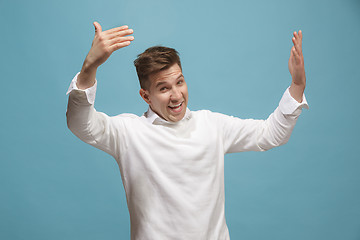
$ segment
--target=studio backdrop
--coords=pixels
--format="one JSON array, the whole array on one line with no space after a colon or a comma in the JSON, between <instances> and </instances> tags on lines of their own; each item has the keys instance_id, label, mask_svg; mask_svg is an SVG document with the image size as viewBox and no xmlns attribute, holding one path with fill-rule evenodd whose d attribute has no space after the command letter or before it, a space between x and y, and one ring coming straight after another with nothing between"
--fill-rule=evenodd
<instances>
[{"instance_id":1,"label":"studio backdrop","mask_svg":"<svg viewBox=\"0 0 360 240\"><path fill-rule=\"evenodd\" d=\"M138 93L140 89L133 60L149 46L160 45L176 48L181 56L183 71L189 90L189 109L194 110L206 109L243 118L265 119L276 108L284 91L291 83L288 65L293 31L303 31L303 49L307 82L305 93L310 109L303 111L288 143L281 147L264 152L251 152L226 155L225 161L226 219L231 239L318 240L360 240L360 187L359 126L360 108L358 103L360 84L360 0L328 1L279 1L203 1L147 0L61 1L14 1L0 0L1 35L0 42L1 93L0 196L0 239L19 240L53 240L130 239L130 224L125 195L118 166L111 156L82 142L69 131L66 124L67 89L72 79L80 70L91 45L94 34L93 22L98 21L104 30L127 24L133 30L135 39L130 46L115 52L97 72L98 87L95 108L112 116L122 113L143 114L148 108Z\"/></svg>"}]
</instances>

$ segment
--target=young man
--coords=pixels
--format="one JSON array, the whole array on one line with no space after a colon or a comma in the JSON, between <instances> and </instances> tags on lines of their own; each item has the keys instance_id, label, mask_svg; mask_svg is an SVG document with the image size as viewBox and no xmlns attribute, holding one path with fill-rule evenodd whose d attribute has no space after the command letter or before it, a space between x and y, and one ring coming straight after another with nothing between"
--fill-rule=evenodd
<instances>
[{"instance_id":1,"label":"young man","mask_svg":"<svg viewBox=\"0 0 360 240\"><path fill-rule=\"evenodd\" d=\"M94 22L96 32L92 46L84 62L81 72L76 75L69 88L69 99L67 115L68 126L73 133L84 141L112 155L118 163L126 195L131 224L131 239L190 239L229 239L229 234L224 215L224 155L231 152L252 151L264 151L287 142L302 108L308 106L303 94L306 82L301 43L303 34L294 32L293 44L289 61L289 69L292 76L291 86L285 92L278 107L266 120L241 119L205 110L191 111L187 108L188 96L187 86L183 75L179 56L175 50L167 47L153 47L148 49L134 61L141 86L140 95L149 106L147 112L141 117L131 114L123 114L111 117L94 109L96 85L95 77L97 68L115 51L130 44L134 37L128 36L134 32L126 26L112 29L103 32L99 23Z\"/></svg>"}]
</instances>

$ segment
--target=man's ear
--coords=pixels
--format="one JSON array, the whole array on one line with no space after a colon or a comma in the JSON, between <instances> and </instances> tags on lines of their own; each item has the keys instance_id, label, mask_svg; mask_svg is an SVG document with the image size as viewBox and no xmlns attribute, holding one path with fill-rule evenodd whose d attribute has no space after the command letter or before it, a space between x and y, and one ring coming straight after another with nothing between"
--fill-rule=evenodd
<instances>
[{"instance_id":1,"label":"man's ear","mask_svg":"<svg viewBox=\"0 0 360 240\"><path fill-rule=\"evenodd\" d=\"M142 97L145 102L150 105L151 102L149 96L149 91L141 88L139 92L141 97Z\"/></svg>"}]
</instances>

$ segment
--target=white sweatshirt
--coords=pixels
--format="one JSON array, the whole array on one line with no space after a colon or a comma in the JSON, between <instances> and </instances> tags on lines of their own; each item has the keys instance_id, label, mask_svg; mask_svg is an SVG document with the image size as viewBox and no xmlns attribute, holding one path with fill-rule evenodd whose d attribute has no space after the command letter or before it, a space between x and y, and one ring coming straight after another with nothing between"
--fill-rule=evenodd
<instances>
[{"instance_id":1,"label":"white sweatshirt","mask_svg":"<svg viewBox=\"0 0 360 240\"><path fill-rule=\"evenodd\" d=\"M69 129L82 140L112 155L118 163L126 195L131 224L131 240L138 240L148 239L155 240L224 240L230 239L225 219L224 166L224 155L231 152L254 151L263 151L287 143L302 107L309 108L304 95L302 103L298 103L290 94L287 88L282 98L279 105L267 120L242 119L204 110L191 112L188 108L185 117L180 121L175 123L165 121L150 109L141 117L131 114L122 114L114 117L110 117L94 109L96 85L86 90L78 90L76 86L77 74L69 87L69 98L67 114L67 121Z\"/></svg>"}]
</instances>

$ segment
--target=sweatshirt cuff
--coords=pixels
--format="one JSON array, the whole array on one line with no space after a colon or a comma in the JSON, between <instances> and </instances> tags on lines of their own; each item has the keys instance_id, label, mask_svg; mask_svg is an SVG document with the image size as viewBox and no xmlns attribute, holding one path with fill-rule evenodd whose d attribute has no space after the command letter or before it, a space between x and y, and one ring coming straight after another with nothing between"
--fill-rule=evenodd
<instances>
[{"instance_id":1,"label":"sweatshirt cuff","mask_svg":"<svg viewBox=\"0 0 360 240\"><path fill-rule=\"evenodd\" d=\"M67 95L74 90L81 91L85 92L87 100L90 104L94 104L95 100L97 85L97 81L95 78L95 84L91 87L83 90L79 89L78 88L76 82L77 84L77 78L80 73L81 72L77 73L71 82L67 92L66 95Z\"/></svg>"},{"instance_id":2,"label":"sweatshirt cuff","mask_svg":"<svg viewBox=\"0 0 360 240\"><path fill-rule=\"evenodd\" d=\"M289 87L288 87L282 97L279 104L279 107L282 113L286 115L290 115L294 114L296 115L300 115L302 108L310 109L309 108L309 107L304 93L302 99L303 99L301 103L300 103L294 99L291 95L289 91Z\"/></svg>"}]
</instances>

